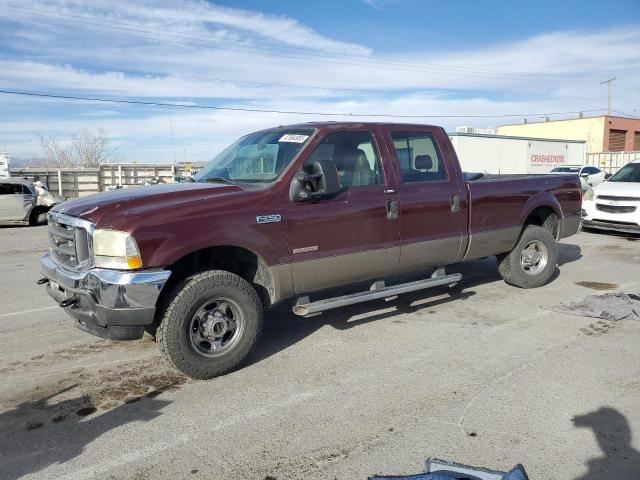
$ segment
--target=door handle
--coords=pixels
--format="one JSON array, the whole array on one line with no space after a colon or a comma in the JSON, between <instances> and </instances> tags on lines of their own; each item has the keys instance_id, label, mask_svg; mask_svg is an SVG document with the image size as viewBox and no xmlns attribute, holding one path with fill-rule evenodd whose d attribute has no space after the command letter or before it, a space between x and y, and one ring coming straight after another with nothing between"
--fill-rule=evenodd
<instances>
[{"instance_id":1,"label":"door handle","mask_svg":"<svg viewBox=\"0 0 640 480\"><path fill-rule=\"evenodd\" d=\"M390 219L397 219L398 217L398 201L396 200L387 200L386 202L387 214L387 218Z\"/></svg>"},{"instance_id":2,"label":"door handle","mask_svg":"<svg viewBox=\"0 0 640 480\"><path fill-rule=\"evenodd\" d=\"M456 213L460 212L460 195L458 194L454 194L450 196L451 208L451 212Z\"/></svg>"}]
</instances>

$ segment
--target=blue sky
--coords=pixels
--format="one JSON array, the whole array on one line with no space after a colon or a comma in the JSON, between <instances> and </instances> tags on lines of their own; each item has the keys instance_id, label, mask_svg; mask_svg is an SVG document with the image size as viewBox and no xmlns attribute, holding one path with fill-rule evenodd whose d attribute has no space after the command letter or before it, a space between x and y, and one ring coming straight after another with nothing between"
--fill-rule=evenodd
<instances>
[{"instance_id":1,"label":"blue sky","mask_svg":"<svg viewBox=\"0 0 640 480\"><path fill-rule=\"evenodd\" d=\"M596 110L606 108L606 89L599 82L615 75L613 109L640 116L640 1L478 1L348 0L315 2L283 1L121 0L0 0L0 89L64 95L277 110L364 114L423 115L457 115L461 118L423 118L415 121L439 124L451 129L458 125L490 126L519 120L515 118L472 118L478 115L507 115ZM261 127L319 119L323 117L286 114L219 111L67 101L0 95L0 139L15 158L39 157L38 134L53 135L64 141L80 129L107 129L125 162L205 161L241 134Z\"/></svg>"}]
</instances>

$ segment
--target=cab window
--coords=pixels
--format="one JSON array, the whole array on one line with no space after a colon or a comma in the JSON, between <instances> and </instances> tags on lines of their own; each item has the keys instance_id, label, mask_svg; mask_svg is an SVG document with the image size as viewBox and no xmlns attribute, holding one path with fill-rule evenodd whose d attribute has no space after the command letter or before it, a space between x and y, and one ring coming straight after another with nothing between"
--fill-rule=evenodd
<instances>
[{"instance_id":1,"label":"cab window","mask_svg":"<svg viewBox=\"0 0 640 480\"><path fill-rule=\"evenodd\" d=\"M10 183L8 184L4 183L6 184L0 184L0 195L6 195L21 194L26 193L23 188L23 184L14 184Z\"/></svg>"},{"instance_id":2,"label":"cab window","mask_svg":"<svg viewBox=\"0 0 640 480\"><path fill-rule=\"evenodd\" d=\"M358 131L332 133L326 136L316 148L305 163L305 168L309 168L315 161L326 160L333 162L336 167L342 188L360 187L378 185L382 184L382 178L380 161L375 144L369 132Z\"/></svg>"},{"instance_id":3,"label":"cab window","mask_svg":"<svg viewBox=\"0 0 640 480\"><path fill-rule=\"evenodd\" d=\"M391 135L398 160L404 183L435 181L440 181L447 180L447 175L444 162L431 135L427 133L419 132L392 132Z\"/></svg>"}]
</instances>

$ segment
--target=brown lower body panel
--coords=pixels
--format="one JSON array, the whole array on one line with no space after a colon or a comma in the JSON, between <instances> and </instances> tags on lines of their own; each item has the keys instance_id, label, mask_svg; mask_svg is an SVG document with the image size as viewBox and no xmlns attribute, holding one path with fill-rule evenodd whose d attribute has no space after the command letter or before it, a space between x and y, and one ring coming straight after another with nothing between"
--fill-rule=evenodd
<instances>
[{"instance_id":1,"label":"brown lower body panel","mask_svg":"<svg viewBox=\"0 0 640 480\"><path fill-rule=\"evenodd\" d=\"M398 247L352 253L297 262L290 264L293 281L294 293L305 293L357 282L375 278L389 276L389 272L393 272L398 262L400 251Z\"/></svg>"},{"instance_id":2,"label":"brown lower body panel","mask_svg":"<svg viewBox=\"0 0 640 480\"><path fill-rule=\"evenodd\" d=\"M437 265L446 265L458 262L462 257L464 245L464 241L462 236L459 236L442 239L425 241L401 246L400 251L400 260L398 265L393 273L397 274L410 272Z\"/></svg>"},{"instance_id":3,"label":"brown lower body panel","mask_svg":"<svg viewBox=\"0 0 640 480\"><path fill-rule=\"evenodd\" d=\"M445 239L433 240L395 247L313 259L272 267L272 271L279 300L295 294L307 293L354 283L361 281L385 278L398 274L416 271L434 266L455 263L461 259L464 242L462 237L452 237Z\"/></svg>"},{"instance_id":4,"label":"brown lower body panel","mask_svg":"<svg viewBox=\"0 0 640 480\"><path fill-rule=\"evenodd\" d=\"M509 227L509 228L486 231L478 233L474 233L469 236L469 245L464 260L471 260L491 256L496 254L510 251L514 246L522 230L521 226Z\"/></svg>"},{"instance_id":5,"label":"brown lower body panel","mask_svg":"<svg viewBox=\"0 0 640 480\"><path fill-rule=\"evenodd\" d=\"M563 217L560 221L560 227L559 238L565 238L569 236L573 235L577 233L580 227L582 220L581 216L577 215Z\"/></svg>"}]
</instances>

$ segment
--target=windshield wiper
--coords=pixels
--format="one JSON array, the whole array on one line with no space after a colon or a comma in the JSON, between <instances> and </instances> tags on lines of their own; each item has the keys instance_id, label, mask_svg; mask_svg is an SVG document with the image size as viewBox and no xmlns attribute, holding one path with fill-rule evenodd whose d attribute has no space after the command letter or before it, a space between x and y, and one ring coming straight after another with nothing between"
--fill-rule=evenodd
<instances>
[{"instance_id":1,"label":"windshield wiper","mask_svg":"<svg viewBox=\"0 0 640 480\"><path fill-rule=\"evenodd\" d=\"M238 183L228 178L216 176L215 177L211 177L204 179L203 180L203 181L207 182L216 183L234 184Z\"/></svg>"}]
</instances>

